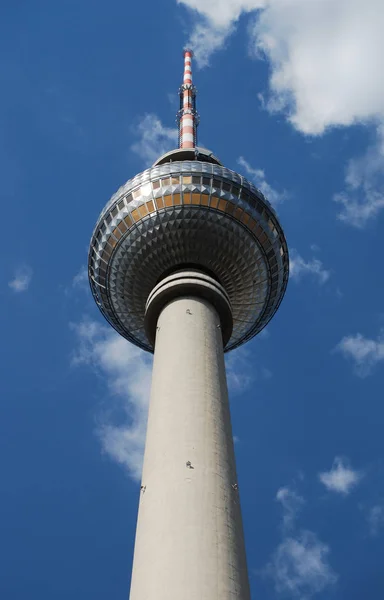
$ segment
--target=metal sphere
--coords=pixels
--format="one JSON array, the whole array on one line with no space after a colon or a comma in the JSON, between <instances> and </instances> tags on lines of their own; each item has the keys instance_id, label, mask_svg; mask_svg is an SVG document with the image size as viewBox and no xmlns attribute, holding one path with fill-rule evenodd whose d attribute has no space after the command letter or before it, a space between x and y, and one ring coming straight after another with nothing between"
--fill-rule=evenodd
<instances>
[{"instance_id":1,"label":"metal sphere","mask_svg":"<svg viewBox=\"0 0 384 600\"><path fill-rule=\"evenodd\" d=\"M110 200L100 215L91 240L89 256L89 276L93 295L101 311L109 322L122 336L143 349L151 352L155 349L146 336L144 325L145 307L149 295L158 282L173 271L186 266L201 269L217 279L224 288L230 300L233 318L233 332L225 347L226 351L236 348L255 335L266 325L278 308L287 287L289 264L286 240L274 210L261 193L242 176L222 166L214 157L201 154L202 160L179 160L163 163L164 156L153 166L127 182Z\"/></svg>"}]
</instances>

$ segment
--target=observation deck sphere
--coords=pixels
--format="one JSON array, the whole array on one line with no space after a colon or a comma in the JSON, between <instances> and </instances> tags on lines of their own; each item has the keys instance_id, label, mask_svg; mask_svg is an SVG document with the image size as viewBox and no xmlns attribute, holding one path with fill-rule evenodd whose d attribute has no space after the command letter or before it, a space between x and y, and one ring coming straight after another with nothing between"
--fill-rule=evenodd
<instances>
[{"instance_id":1,"label":"observation deck sphere","mask_svg":"<svg viewBox=\"0 0 384 600\"><path fill-rule=\"evenodd\" d=\"M260 191L242 176L224 167L211 155L210 163L203 153L196 152L195 156L204 160L178 160L162 163L163 156L150 168L131 179L114 194L100 215L91 240L89 256L89 274L92 293L103 315L121 335L142 349L153 352L153 346L146 336L144 324L146 302L151 291L160 280L171 272L189 266L207 272L221 283L229 297L233 316L233 332L225 347L225 352L238 347L263 329L275 313L284 295L288 279L289 264L286 240L274 210Z\"/></svg>"}]
</instances>

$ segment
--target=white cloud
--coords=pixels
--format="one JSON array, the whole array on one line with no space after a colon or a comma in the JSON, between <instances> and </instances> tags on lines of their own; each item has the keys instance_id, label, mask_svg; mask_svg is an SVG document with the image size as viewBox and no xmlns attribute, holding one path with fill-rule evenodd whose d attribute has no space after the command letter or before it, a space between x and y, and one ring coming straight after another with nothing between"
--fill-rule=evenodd
<instances>
[{"instance_id":1,"label":"white cloud","mask_svg":"<svg viewBox=\"0 0 384 600\"><path fill-rule=\"evenodd\" d=\"M131 150L135 153L149 166L161 155L177 147L178 141L178 132L177 128L171 128L164 126L159 118L154 114L145 114L140 120L135 131L136 135L140 139L131 146Z\"/></svg>"},{"instance_id":2,"label":"white cloud","mask_svg":"<svg viewBox=\"0 0 384 600\"><path fill-rule=\"evenodd\" d=\"M286 192L279 192L272 187L265 179L265 174L263 170L254 168L241 156L238 160L238 164L244 169L248 177L252 180L255 185L264 195L270 203L274 206L283 201L286 197Z\"/></svg>"},{"instance_id":3,"label":"white cloud","mask_svg":"<svg viewBox=\"0 0 384 600\"><path fill-rule=\"evenodd\" d=\"M16 270L15 274L12 280L8 281L8 285L14 292L19 293L28 290L29 286L31 282L33 273L32 269L28 266L22 266Z\"/></svg>"},{"instance_id":4,"label":"white cloud","mask_svg":"<svg viewBox=\"0 0 384 600\"><path fill-rule=\"evenodd\" d=\"M335 584L338 579L328 562L329 547L320 541L312 531L301 531L296 537L286 537L277 548L265 572L274 579L276 592L283 594L288 594L292 597L302 600L308 600L328 587Z\"/></svg>"},{"instance_id":5,"label":"white cloud","mask_svg":"<svg viewBox=\"0 0 384 600\"><path fill-rule=\"evenodd\" d=\"M358 332L358 334L344 337L337 346L335 350L341 352L346 359L351 359L354 363L356 374L362 377L368 376L376 365L384 361L384 330L382 330L376 340L367 338Z\"/></svg>"},{"instance_id":6,"label":"white cloud","mask_svg":"<svg viewBox=\"0 0 384 600\"><path fill-rule=\"evenodd\" d=\"M320 260L316 258L306 261L303 258L295 249L290 249L290 274L293 279L298 281L304 276L309 275L316 279L319 284L323 284L330 278L330 271L326 270Z\"/></svg>"},{"instance_id":7,"label":"white cloud","mask_svg":"<svg viewBox=\"0 0 384 600\"><path fill-rule=\"evenodd\" d=\"M283 537L272 556L270 561L261 573L273 579L275 587L277 593L304 600L309 600L316 594L321 592L326 588L336 583L337 577L328 562L329 547L318 539L315 533L307 530L296 530L296 523L297 516L304 503L304 499L289 487L283 487L278 490L276 497L283 507Z\"/></svg>"},{"instance_id":8,"label":"white cloud","mask_svg":"<svg viewBox=\"0 0 384 600\"><path fill-rule=\"evenodd\" d=\"M272 108L285 111L293 125L301 132L309 134L321 134L331 126L343 126L384 118L384 79L381 63L381 56L384 51L384 40L382 34L384 23L384 4L379 0L333 0L329 2L322 0L290 0L269 0L255 21L250 33L254 51L259 57L261 52L269 60L271 69L270 84L271 97L270 104Z\"/></svg>"},{"instance_id":9,"label":"white cloud","mask_svg":"<svg viewBox=\"0 0 384 600\"><path fill-rule=\"evenodd\" d=\"M379 534L380 530L384 528L384 504L379 504L372 507L369 512L368 517L368 521L370 532L372 536L376 536Z\"/></svg>"},{"instance_id":10,"label":"white cloud","mask_svg":"<svg viewBox=\"0 0 384 600\"><path fill-rule=\"evenodd\" d=\"M292 527L299 511L304 503L304 498L299 495L293 490L288 487L283 487L278 490L276 495L276 499L281 503L284 511L283 520L283 524L285 532Z\"/></svg>"},{"instance_id":11,"label":"white cloud","mask_svg":"<svg viewBox=\"0 0 384 600\"><path fill-rule=\"evenodd\" d=\"M78 346L73 358L73 363L77 365L87 365L95 370L105 381L111 394L119 400L119 407L123 409L124 416L124 423L115 424L111 422L111 415L103 414L97 432L102 444L103 450L114 460L123 465L134 479L139 480L141 476L151 377L151 365L152 361L149 355L128 342L110 328L102 326L95 322L85 320L77 324L71 325L77 337Z\"/></svg>"},{"instance_id":12,"label":"white cloud","mask_svg":"<svg viewBox=\"0 0 384 600\"><path fill-rule=\"evenodd\" d=\"M362 477L362 473L356 470L353 470L341 457L336 457L330 470L330 471L319 473L319 478L328 490L345 495L348 495L352 490L360 481Z\"/></svg>"}]
</instances>

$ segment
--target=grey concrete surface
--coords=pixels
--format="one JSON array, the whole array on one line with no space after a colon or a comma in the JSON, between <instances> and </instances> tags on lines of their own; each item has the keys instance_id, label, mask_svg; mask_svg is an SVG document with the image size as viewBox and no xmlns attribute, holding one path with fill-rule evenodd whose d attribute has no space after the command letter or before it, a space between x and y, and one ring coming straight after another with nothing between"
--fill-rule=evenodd
<instances>
[{"instance_id":1,"label":"grey concrete surface","mask_svg":"<svg viewBox=\"0 0 384 600\"><path fill-rule=\"evenodd\" d=\"M250 600L239 495L229 408L222 339L218 313L208 301L197 297L181 297L170 302L163 308L158 320L155 349L152 386L133 566L130 600Z\"/></svg>"}]
</instances>

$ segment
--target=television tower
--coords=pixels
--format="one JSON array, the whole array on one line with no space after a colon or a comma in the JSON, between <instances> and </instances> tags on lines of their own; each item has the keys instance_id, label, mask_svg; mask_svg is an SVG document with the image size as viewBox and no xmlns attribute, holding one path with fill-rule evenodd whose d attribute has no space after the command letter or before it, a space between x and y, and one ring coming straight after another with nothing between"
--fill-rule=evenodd
<instances>
[{"instance_id":1,"label":"television tower","mask_svg":"<svg viewBox=\"0 0 384 600\"><path fill-rule=\"evenodd\" d=\"M152 167L137 175L120 188L103 209L92 236L89 254L89 277L93 296L105 318L123 337L144 350L154 353L152 384L132 574L130 600L250 600L250 595L223 353L236 348L258 333L274 315L284 295L288 279L288 251L285 237L274 210L261 192L241 175L228 169L209 151L197 146L196 90L192 81L191 50L184 51L184 79L180 89L179 148L162 155Z\"/></svg>"}]
</instances>

